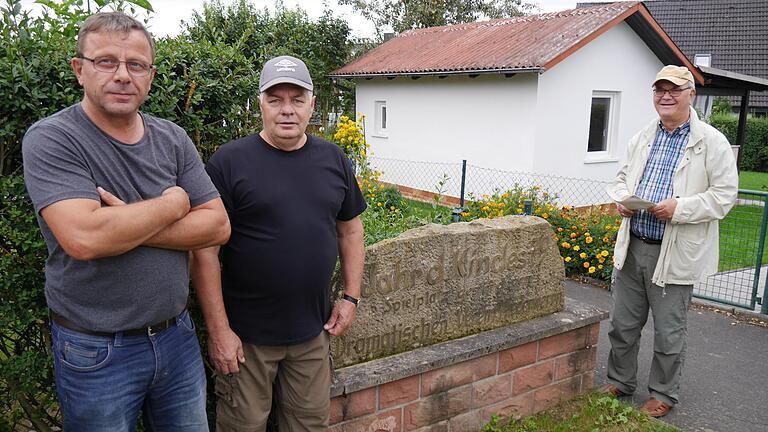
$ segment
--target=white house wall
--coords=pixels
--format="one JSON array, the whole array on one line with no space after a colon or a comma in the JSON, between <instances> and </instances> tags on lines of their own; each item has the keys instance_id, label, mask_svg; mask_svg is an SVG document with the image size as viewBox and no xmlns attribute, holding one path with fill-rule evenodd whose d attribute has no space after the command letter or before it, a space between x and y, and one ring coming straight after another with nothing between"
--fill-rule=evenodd
<instances>
[{"instance_id":1,"label":"white house wall","mask_svg":"<svg viewBox=\"0 0 768 432\"><path fill-rule=\"evenodd\" d=\"M620 23L579 50L540 76L537 107L535 139L536 145L533 168L535 172L607 181L613 178L625 156L626 146L630 138L657 115L653 107L651 88L653 79L663 64L626 23ZM609 145L608 153L592 159L587 152L587 144L593 91L617 92L619 98L614 139Z\"/></svg>"},{"instance_id":2,"label":"white house wall","mask_svg":"<svg viewBox=\"0 0 768 432\"><path fill-rule=\"evenodd\" d=\"M398 163L396 167L380 167L385 173L385 180L433 191L443 170L452 178L450 189L456 190L461 173L456 168L464 158L471 165L502 170L529 170L533 167L534 149L534 134L537 74L528 73L506 78L502 75L481 75L475 78L464 76L450 76L446 78L426 77L416 80L409 78L357 80L356 95L356 110L366 115L366 134L375 157L380 158L448 163L453 166L441 166L434 164L417 165ZM387 138L376 136L374 107L376 101L387 101Z\"/></svg>"}]
</instances>

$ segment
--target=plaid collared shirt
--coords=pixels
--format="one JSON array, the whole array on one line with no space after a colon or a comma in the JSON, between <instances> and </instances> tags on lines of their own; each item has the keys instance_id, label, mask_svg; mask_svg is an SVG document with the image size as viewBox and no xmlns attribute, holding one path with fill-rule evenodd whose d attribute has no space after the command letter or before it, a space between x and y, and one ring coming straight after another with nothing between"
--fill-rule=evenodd
<instances>
[{"instance_id":1,"label":"plaid collared shirt","mask_svg":"<svg viewBox=\"0 0 768 432\"><path fill-rule=\"evenodd\" d=\"M659 121L659 129L654 140L644 172L636 190L635 195L643 199L656 203L673 196L673 177L689 139L690 129L690 120L671 132L670 134ZM658 240L662 239L665 228L665 222L659 220L652 214L641 209L631 218L631 230L635 235Z\"/></svg>"}]
</instances>

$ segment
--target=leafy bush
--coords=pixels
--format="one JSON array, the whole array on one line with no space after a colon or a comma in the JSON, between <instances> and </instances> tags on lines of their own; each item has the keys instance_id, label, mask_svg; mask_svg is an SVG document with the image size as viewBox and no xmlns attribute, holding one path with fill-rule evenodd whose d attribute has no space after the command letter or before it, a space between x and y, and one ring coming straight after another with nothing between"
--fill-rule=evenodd
<instances>
[{"instance_id":1,"label":"leafy bush","mask_svg":"<svg viewBox=\"0 0 768 432\"><path fill-rule=\"evenodd\" d=\"M351 58L352 45L349 41L350 29L346 21L334 17L331 10L326 8L323 15L316 21L310 20L305 11L299 9L289 10L278 3L274 17L267 8L259 9L246 0L241 0L227 7L217 0L204 5L202 13L194 13L190 23L186 25L186 31L194 42L221 43L236 47L253 65L258 72L267 60L278 55L291 55L302 59L307 65L312 75L317 99L317 111L325 123L328 112L343 112L354 106L354 86L351 81L343 80L335 83L326 75L345 65Z\"/></svg>"},{"instance_id":2,"label":"leafy bush","mask_svg":"<svg viewBox=\"0 0 768 432\"><path fill-rule=\"evenodd\" d=\"M38 228L33 208L26 194L21 176L7 176L0 179L0 390L0 402L3 414L0 418L0 430L13 430L19 423L40 430L48 430L47 425L59 425L53 375L53 362L49 348L50 340L47 324L47 310L44 295L44 267L47 251L43 238Z\"/></svg>"},{"instance_id":3,"label":"leafy bush","mask_svg":"<svg viewBox=\"0 0 768 432\"><path fill-rule=\"evenodd\" d=\"M197 41L181 36L173 39L162 39L157 42L157 71L148 100L144 103L142 110L175 123L182 127L192 139L204 160L208 159L218 147L230 141L256 132L262 128L258 110L251 109L257 105L256 96L258 92L258 75L249 59L241 53L237 44L231 45L206 41Z\"/></svg>"},{"instance_id":4,"label":"leafy bush","mask_svg":"<svg viewBox=\"0 0 768 432\"><path fill-rule=\"evenodd\" d=\"M0 76L0 94L6 95L0 99L0 110L2 121L0 125L0 174L7 174L18 171L21 165L21 140L26 130L32 123L80 100L81 94L69 64L70 58L75 54L75 40L63 27L61 31L49 31L44 20L30 18L27 13L20 10L20 3L12 2L1 9L3 15L0 24L0 70L4 71Z\"/></svg>"},{"instance_id":5,"label":"leafy bush","mask_svg":"<svg viewBox=\"0 0 768 432\"><path fill-rule=\"evenodd\" d=\"M740 164L739 168L746 171L753 171L768 172L768 118L762 117L747 117L745 133L745 141L740 150ZM738 118L730 114L713 114L710 118L710 124L722 132L727 138L731 144L735 145L736 141L738 124Z\"/></svg>"}]
</instances>

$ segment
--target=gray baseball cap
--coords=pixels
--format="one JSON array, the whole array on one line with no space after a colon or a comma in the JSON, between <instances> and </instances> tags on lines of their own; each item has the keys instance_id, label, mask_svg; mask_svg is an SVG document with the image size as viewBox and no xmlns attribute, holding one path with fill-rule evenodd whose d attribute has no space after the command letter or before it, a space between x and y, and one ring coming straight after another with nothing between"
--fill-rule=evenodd
<instances>
[{"instance_id":1,"label":"gray baseball cap","mask_svg":"<svg viewBox=\"0 0 768 432\"><path fill-rule=\"evenodd\" d=\"M293 84L299 86L308 90L313 91L313 85L311 77L305 63L300 59L290 56L281 56L270 59L265 63L260 76L259 91L262 92L275 85L285 83Z\"/></svg>"}]
</instances>

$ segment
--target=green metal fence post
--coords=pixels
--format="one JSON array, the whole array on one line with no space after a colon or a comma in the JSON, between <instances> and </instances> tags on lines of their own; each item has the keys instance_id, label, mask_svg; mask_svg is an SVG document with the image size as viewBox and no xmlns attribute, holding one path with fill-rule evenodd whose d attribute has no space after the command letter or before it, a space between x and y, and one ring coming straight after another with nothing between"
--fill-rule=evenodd
<instances>
[{"instance_id":1,"label":"green metal fence post","mask_svg":"<svg viewBox=\"0 0 768 432\"><path fill-rule=\"evenodd\" d=\"M752 296L750 304L752 309L754 309L757 295L758 294L759 280L760 277L766 232L768 224L768 195L763 196L763 215L762 219L757 258ZM762 304L761 313L768 314L768 302L765 295L768 294L768 284L766 284L761 302Z\"/></svg>"},{"instance_id":2,"label":"green metal fence post","mask_svg":"<svg viewBox=\"0 0 768 432\"><path fill-rule=\"evenodd\" d=\"M461 186L459 207L452 209L452 222L459 222L461 216L460 215L464 210L465 198L466 172L467 160L462 160L462 167Z\"/></svg>"},{"instance_id":3,"label":"green metal fence post","mask_svg":"<svg viewBox=\"0 0 768 432\"><path fill-rule=\"evenodd\" d=\"M759 283L759 273L762 266L762 256L766 231L768 224L768 195L765 195L763 202L763 215L759 248L755 285L753 293L753 300L757 294L757 287ZM766 277L766 281L761 302L761 314L768 314L768 277Z\"/></svg>"}]
</instances>

